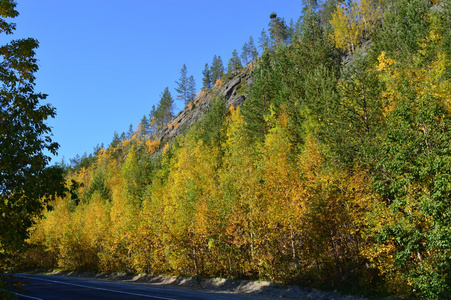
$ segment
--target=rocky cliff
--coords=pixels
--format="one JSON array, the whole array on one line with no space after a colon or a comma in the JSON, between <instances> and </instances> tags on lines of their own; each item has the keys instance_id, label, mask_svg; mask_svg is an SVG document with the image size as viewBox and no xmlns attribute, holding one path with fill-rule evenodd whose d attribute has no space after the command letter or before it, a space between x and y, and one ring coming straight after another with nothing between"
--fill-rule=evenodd
<instances>
[{"instance_id":1,"label":"rocky cliff","mask_svg":"<svg viewBox=\"0 0 451 300\"><path fill-rule=\"evenodd\" d=\"M246 99L245 87L251 83L251 73L253 64L251 63L240 71L233 73L231 77L223 81L219 81L210 89L206 91L202 91L194 101L183 108L168 125L156 134L156 140L160 142L160 146L171 141L185 130L195 124L208 111L213 100L217 98L224 99L224 105L240 106Z\"/></svg>"}]
</instances>

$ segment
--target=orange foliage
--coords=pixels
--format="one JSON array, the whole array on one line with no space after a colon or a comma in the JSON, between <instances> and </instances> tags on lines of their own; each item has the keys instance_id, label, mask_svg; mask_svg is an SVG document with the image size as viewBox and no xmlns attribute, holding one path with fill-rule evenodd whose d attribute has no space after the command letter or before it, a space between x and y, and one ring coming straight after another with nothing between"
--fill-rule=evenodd
<instances>
[{"instance_id":1,"label":"orange foliage","mask_svg":"<svg viewBox=\"0 0 451 300\"><path fill-rule=\"evenodd\" d=\"M146 143L147 150L149 154L153 154L158 148L160 145L160 141L158 140L153 140L148 139L145 143Z\"/></svg>"}]
</instances>

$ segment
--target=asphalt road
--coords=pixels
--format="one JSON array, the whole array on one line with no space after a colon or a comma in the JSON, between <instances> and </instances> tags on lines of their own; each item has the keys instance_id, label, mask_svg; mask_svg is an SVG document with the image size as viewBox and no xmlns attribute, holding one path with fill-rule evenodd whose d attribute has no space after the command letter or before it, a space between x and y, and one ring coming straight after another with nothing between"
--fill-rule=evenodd
<instances>
[{"instance_id":1,"label":"asphalt road","mask_svg":"<svg viewBox=\"0 0 451 300\"><path fill-rule=\"evenodd\" d=\"M241 299L243 298L229 295L191 291L173 290L167 287L153 286L142 284L137 284L118 282L114 282L102 280L59 276L51 275L38 275L16 274L23 282L23 290L14 292L19 300L76 300L80 299L85 300L94 299L98 300L103 299L115 300L130 299L178 300L197 299L206 300L210 299L221 300Z\"/></svg>"}]
</instances>

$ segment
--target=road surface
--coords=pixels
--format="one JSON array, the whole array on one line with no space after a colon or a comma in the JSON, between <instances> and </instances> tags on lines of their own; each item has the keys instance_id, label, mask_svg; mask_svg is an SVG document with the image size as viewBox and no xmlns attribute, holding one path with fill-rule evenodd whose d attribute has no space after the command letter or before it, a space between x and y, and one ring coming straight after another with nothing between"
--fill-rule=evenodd
<instances>
[{"instance_id":1,"label":"road surface","mask_svg":"<svg viewBox=\"0 0 451 300\"><path fill-rule=\"evenodd\" d=\"M139 300L143 299L164 300L192 300L196 299L203 300L207 300L211 299L218 300L244 299L240 296L192 291L186 291L178 289L172 289L165 287L147 285L108 281L95 279L56 276L54 275L38 275L16 274L24 283L22 291L14 291L18 299L23 300L76 300L80 299L85 300L94 299L98 300L105 299L113 300L126 299L135 299Z\"/></svg>"}]
</instances>

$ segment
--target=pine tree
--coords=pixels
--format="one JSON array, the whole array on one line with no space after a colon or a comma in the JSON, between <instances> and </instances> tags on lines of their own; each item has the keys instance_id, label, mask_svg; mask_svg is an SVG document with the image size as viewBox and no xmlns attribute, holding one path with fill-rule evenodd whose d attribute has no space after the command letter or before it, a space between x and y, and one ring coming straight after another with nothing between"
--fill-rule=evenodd
<instances>
[{"instance_id":1,"label":"pine tree","mask_svg":"<svg viewBox=\"0 0 451 300\"><path fill-rule=\"evenodd\" d=\"M247 65L248 62L255 60L258 56L258 52L256 47L252 36L250 36L249 39L249 41L244 44L242 48L242 52L241 57L243 64L243 65Z\"/></svg>"},{"instance_id":2,"label":"pine tree","mask_svg":"<svg viewBox=\"0 0 451 300\"><path fill-rule=\"evenodd\" d=\"M213 62L211 68L211 77L213 85L218 79L221 79L224 74L224 68L221 56L218 56L214 55Z\"/></svg>"},{"instance_id":3,"label":"pine tree","mask_svg":"<svg viewBox=\"0 0 451 300\"><path fill-rule=\"evenodd\" d=\"M268 26L269 26L270 37L276 46L277 44L283 43L287 44L289 40L290 36L289 29L286 24L284 19L277 16L278 15L274 12L270 14L270 18L271 20Z\"/></svg>"},{"instance_id":4,"label":"pine tree","mask_svg":"<svg viewBox=\"0 0 451 300\"><path fill-rule=\"evenodd\" d=\"M155 120L155 124L156 124L158 129L164 128L167 124L171 122L174 117L173 111L174 109L174 102L170 93L168 87L166 87L161 95L161 97L156 110L155 111L154 116Z\"/></svg>"},{"instance_id":5,"label":"pine tree","mask_svg":"<svg viewBox=\"0 0 451 300\"><path fill-rule=\"evenodd\" d=\"M179 81L174 82L177 84L177 88L175 88L176 92L178 93L176 98L181 101L185 104L189 102L189 79L186 65L184 64L180 72L180 77Z\"/></svg>"},{"instance_id":6,"label":"pine tree","mask_svg":"<svg viewBox=\"0 0 451 300\"><path fill-rule=\"evenodd\" d=\"M189 103L193 102L196 97L196 86L194 77L191 75L188 80L188 95L187 102L185 102L185 106L186 105Z\"/></svg>"},{"instance_id":7,"label":"pine tree","mask_svg":"<svg viewBox=\"0 0 451 300\"><path fill-rule=\"evenodd\" d=\"M149 133L151 136L157 133L158 129L158 127L156 123L155 112L156 114L156 109L155 105L152 105L152 107L149 113Z\"/></svg>"},{"instance_id":8,"label":"pine tree","mask_svg":"<svg viewBox=\"0 0 451 300\"><path fill-rule=\"evenodd\" d=\"M272 45L272 44L265 30L266 29L263 29L260 36L259 41L259 46L263 52L267 50L271 49Z\"/></svg>"},{"instance_id":9,"label":"pine tree","mask_svg":"<svg viewBox=\"0 0 451 300\"><path fill-rule=\"evenodd\" d=\"M228 73L228 74L232 74L233 72L237 70L242 69L242 65L237 51L235 48L232 53L232 56L229 60L227 69Z\"/></svg>"},{"instance_id":10,"label":"pine tree","mask_svg":"<svg viewBox=\"0 0 451 300\"><path fill-rule=\"evenodd\" d=\"M150 122L147 116L145 115L144 115L141 120L138 127L137 133L139 138L143 140L146 139L149 133L150 129Z\"/></svg>"},{"instance_id":11,"label":"pine tree","mask_svg":"<svg viewBox=\"0 0 451 300\"><path fill-rule=\"evenodd\" d=\"M202 73L203 75L203 88L201 89L210 89L212 86L212 76L210 68L207 62L205 65L205 67Z\"/></svg>"}]
</instances>

